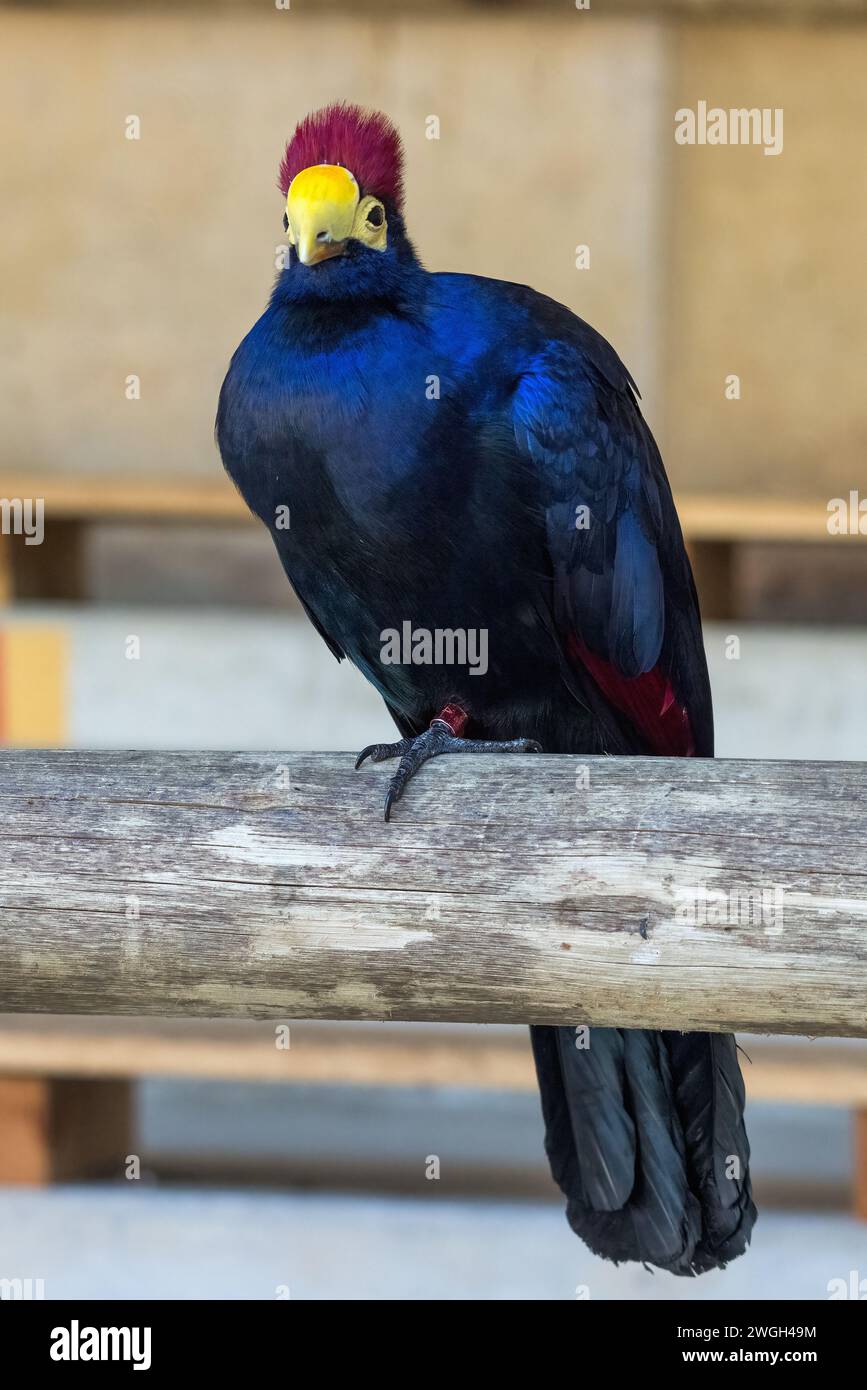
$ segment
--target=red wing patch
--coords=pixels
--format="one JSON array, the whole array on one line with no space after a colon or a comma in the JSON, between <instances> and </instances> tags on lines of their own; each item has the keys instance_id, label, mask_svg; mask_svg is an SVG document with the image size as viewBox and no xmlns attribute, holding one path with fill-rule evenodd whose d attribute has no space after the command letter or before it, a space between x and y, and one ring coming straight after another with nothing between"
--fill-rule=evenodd
<instances>
[{"instance_id":1,"label":"red wing patch","mask_svg":"<svg viewBox=\"0 0 867 1390\"><path fill-rule=\"evenodd\" d=\"M577 638L571 637L568 644L570 653L582 663L606 698L644 737L654 754L672 756L694 756L695 746L688 710L678 699L669 678L657 667L642 675L630 678L623 676L613 664L595 654Z\"/></svg>"}]
</instances>

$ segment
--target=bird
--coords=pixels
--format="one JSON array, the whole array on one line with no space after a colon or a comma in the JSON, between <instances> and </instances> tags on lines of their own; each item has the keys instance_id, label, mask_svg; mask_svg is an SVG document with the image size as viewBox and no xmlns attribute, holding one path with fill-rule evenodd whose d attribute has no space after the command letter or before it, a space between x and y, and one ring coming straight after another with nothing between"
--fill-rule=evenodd
<instances>
[{"instance_id":1,"label":"bird","mask_svg":"<svg viewBox=\"0 0 867 1390\"><path fill-rule=\"evenodd\" d=\"M302 118L287 145L278 171L287 251L265 310L233 354L217 405L216 436L223 464L248 506L269 530L287 577L309 619L338 661L347 657L379 692L400 737L367 746L355 762L398 760L384 800L387 821L425 762L441 755L533 753L542 779L546 753L713 757L713 712L696 589L661 455L640 410L637 384L607 341L571 310L529 287L474 274L429 271L417 255L405 222L404 159L400 135L387 115L339 100ZM734 1037L729 1034L533 1025L530 1034L541 1098L545 1150L572 1229L597 1256L688 1276L723 1267L747 1248L754 1223L742 1080Z\"/></svg>"}]
</instances>

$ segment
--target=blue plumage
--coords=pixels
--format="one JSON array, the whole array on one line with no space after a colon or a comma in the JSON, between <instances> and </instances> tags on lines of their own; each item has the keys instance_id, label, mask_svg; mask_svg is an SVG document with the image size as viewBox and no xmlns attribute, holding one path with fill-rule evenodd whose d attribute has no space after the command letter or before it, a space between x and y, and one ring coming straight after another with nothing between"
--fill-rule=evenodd
<instances>
[{"instance_id":1,"label":"blue plumage","mask_svg":"<svg viewBox=\"0 0 867 1390\"><path fill-rule=\"evenodd\" d=\"M393 196L400 172L381 186L358 184L358 210L377 202L382 214L335 247L325 215L302 228L309 265L293 249L264 314L235 353L220 398L216 432L225 465L251 508L271 531L283 567L312 621L337 658L348 657L379 690L405 740L366 751L403 756L388 806L425 756L470 747L452 734L524 747L534 739L548 752L712 754L712 712L696 594L663 464L638 407L635 385L609 343L568 310L526 287L467 275L429 273L418 263ZM641 1259L682 1274L720 1265L744 1249L755 1214L750 1195L742 1089L733 1039L592 1029L590 1049L576 1050L572 1030L536 1028L533 1035L552 1170L566 1193L569 1220L595 1251L614 1259ZM433 632L485 633L486 665L384 659L383 635L407 627ZM303 130L303 149L320 148L333 128L346 143L332 154L335 191L348 186L341 155L358 148L349 107ZM295 203L288 183L287 226L319 217L318 209ZM736 1156L735 1177L721 1180L720 1153ZM366 168L385 167L375 150ZM291 145L285 168L299 166Z\"/></svg>"},{"instance_id":2,"label":"blue plumage","mask_svg":"<svg viewBox=\"0 0 867 1390\"><path fill-rule=\"evenodd\" d=\"M545 746L576 750L641 751L636 731L600 693L569 645L575 637L628 678L663 664L702 739L700 751L711 752L710 703L691 581L664 472L622 364L602 338L563 308L526 288L470 276L427 273L404 253L397 300L377 299L359 311L354 276L340 276L353 291L334 303L318 284L313 304L300 297L292 266L282 273L268 309L235 354L222 394L217 432L225 463L250 505L270 528L288 576L330 644L355 660L409 725L423 729L447 699L471 699L479 736L518 737L513 707L537 689L559 707L556 732L547 726ZM433 627L483 628L489 633L490 667L487 677L380 667L380 633L406 618ZM275 528L280 507L291 509L290 530ZM322 278L333 271L330 263L306 273ZM596 707L589 724L576 702ZM586 507L586 529L576 524Z\"/></svg>"}]
</instances>

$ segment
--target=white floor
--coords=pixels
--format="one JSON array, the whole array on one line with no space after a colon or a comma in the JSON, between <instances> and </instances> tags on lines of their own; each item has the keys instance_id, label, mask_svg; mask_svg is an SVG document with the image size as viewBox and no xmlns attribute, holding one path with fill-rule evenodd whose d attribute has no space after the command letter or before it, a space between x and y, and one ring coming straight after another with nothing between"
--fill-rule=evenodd
<instances>
[{"instance_id":1,"label":"white floor","mask_svg":"<svg viewBox=\"0 0 867 1390\"><path fill-rule=\"evenodd\" d=\"M271 1299L288 1296L295 1299L542 1299L657 1299L698 1300L827 1299L836 1279L855 1286L862 1277L867 1298L867 1229L842 1216L765 1213L750 1251L725 1271L688 1280L648 1272L639 1266L613 1266L591 1256L569 1231L559 1210L545 1203L461 1202L442 1198L433 1185L426 1199L244 1194L234 1192L61 1188L48 1192L0 1192L0 1278L42 1279L45 1298Z\"/></svg>"},{"instance_id":2,"label":"white floor","mask_svg":"<svg viewBox=\"0 0 867 1390\"><path fill-rule=\"evenodd\" d=\"M66 623L71 636L71 742L84 747L245 748L355 750L392 729L378 695L348 663L337 663L306 620L261 610L191 608L187 610L18 605L4 621ZM707 624L706 642L714 694L718 756L867 760L867 629L833 629ZM140 637L141 659L127 660L127 637Z\"/></svg>"}]
</instances>

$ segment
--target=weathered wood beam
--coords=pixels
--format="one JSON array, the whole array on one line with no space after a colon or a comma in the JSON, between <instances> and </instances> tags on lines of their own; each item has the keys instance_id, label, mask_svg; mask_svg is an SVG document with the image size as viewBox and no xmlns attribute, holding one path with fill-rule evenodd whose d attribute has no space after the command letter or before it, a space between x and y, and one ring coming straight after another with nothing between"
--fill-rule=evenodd
<instances>
[{"instance_id":1,"label":"weathered wood beam","mask_svg":"<svg viewBox=\"0 0 867 1390\"><path fill-rule=\"evenodd\" d=\"M0 1012L535 1022L867 1036L867 850L864 833L864 768L859 764L546 757L449 757L425 767L387 826L380 811L388 764L354 773L347 755L256 753L106 753L25 751L0 754Z\"/></svg>"}]
</instances>

